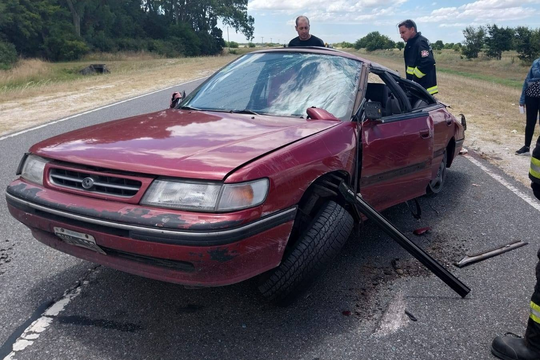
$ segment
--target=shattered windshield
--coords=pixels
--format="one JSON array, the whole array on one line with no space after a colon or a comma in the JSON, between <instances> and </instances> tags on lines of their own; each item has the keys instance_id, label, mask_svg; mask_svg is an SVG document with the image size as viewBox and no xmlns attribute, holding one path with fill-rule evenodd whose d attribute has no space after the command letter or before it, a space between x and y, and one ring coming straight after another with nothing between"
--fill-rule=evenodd
<instances>
[{"instance_id":1,"label":"shattered windshield","mask_svg":"<svg viewBox=\"0 0 540 360\"><path fill-rule=\"evenodd\" d=\"M284 53L269 53L249 54L230 64L221 70L181 105L202 110L224 111L285 116L305 116L307 107L315 107L324 109L342 120L350 119L354 102L361 65L359 61L337 56L303 53L282 52Z\"/></svg>"}]
</instances>

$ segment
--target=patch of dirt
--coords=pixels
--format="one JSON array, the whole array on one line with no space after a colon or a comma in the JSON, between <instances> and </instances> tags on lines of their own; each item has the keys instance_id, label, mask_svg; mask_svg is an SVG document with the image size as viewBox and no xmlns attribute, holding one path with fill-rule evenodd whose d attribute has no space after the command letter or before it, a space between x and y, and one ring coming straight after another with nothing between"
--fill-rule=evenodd
<instances>
[{"instance_id":1,"label":"patch of dirt","mask_svg":"<svg viewBox=\"0 0 540 360\"><path fill-rule=\"evenodd\" d=\"M389 300L377 296L378 291L399 278L432 276L432 273L414 257L409 256L405 259L395 258L385 263L379 264L369 263L363 266L360 272L365 279L365 285L361 288L349 288L350 295L355 303L355 307L350 314L363 319L372 320L377 320L385 310L387 304L383 302ZM458 261L463 257L466 252L465 240L455 237L428 232L428 233L418 238L411 235L407 234L409 238L421 247L451 273L455 268L453 263Z\"/></svg>"}]
</instances>

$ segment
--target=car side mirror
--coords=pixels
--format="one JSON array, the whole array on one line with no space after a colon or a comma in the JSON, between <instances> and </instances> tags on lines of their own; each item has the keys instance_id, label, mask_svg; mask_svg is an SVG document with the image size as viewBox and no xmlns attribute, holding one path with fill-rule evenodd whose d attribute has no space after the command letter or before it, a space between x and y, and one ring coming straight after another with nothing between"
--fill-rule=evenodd
<instances>
[{"instance_id":1,"label":"car side mirror","mask_svg":"<svg viewBox=\"0 0 540 360\"><path fill-rule=\"evenodd\" d=\"M364 111L365 115L365 118L372 120L378 120L382 118L382 107L380 102L374 101L369 101L365 103Z\"/></svg>"},{"instance_id":2,"label":"car side mirror","mask_svg":"<svg viewBox=\"0 0 540 360\"><path fill-rule=\"evenodd\" d=\"M185 89L182 93L176 92L173 93L171 97L170 104L169 108L174 108L180 101L186 97Z\"/></svg>"}]
</instances>

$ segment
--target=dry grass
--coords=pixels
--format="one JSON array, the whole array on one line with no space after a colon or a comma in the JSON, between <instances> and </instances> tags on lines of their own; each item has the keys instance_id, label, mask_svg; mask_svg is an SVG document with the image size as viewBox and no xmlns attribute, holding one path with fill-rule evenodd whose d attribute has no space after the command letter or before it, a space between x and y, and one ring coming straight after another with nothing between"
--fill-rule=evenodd
<instances>
[{"instance_id":1,"label":"dry grass","mask_svg":"<svg viewBox=\"0 0 540 360\"><path fill-rule=\"evenodd\" d=\"M52 69L51 64L37 59L30 59L26 60L25 59L18 61L15 67L10 70L4 71L0 71L0 91L5 92L8 90L9 84L18 83L29 84L26 86L33 86L33 84L40 81L44 84L52 75Z\"/></svg>"}]
</instances>

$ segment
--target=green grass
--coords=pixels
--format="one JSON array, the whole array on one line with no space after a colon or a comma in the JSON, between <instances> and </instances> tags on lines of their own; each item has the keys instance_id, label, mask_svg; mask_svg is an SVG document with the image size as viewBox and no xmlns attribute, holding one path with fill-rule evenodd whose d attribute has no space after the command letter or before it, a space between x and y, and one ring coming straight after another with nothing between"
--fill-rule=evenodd
<instances>
[{"instance_id":1,"label":"green grass","mask_svg":"<svg viewBox=\"0 0 540 360\"><path fill-rule=\"evenodd\" d=\"M514 88L521 89L523 85L523 81L521 81L510 79L502 78L486 74L477 73L473 72L468 72L437 66L437 72L446 73L448 74L461 76L474 79L486 81Z\"/></svg>"}]
</instances>

